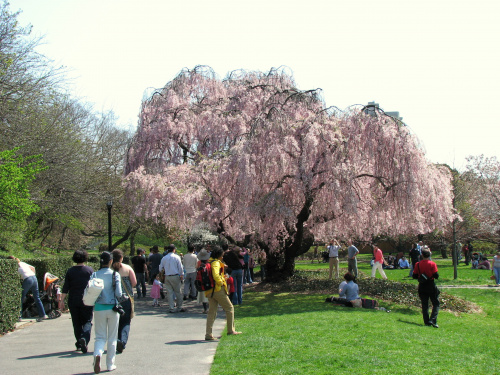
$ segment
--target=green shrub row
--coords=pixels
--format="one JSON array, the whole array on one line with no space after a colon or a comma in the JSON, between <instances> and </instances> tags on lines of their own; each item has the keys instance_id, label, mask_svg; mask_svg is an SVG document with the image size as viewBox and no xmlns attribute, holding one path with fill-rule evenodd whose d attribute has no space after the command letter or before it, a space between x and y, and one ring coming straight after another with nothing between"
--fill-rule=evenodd
<instances>
[{"instance_id":1,"label":"green shrub row","mask_svg":"<svg viewBox=\"0 0 500 375\"><path fill-rule=\"evenodd\" d=\"M13 329L19 317L22 292L18 270L17 272L18 266L16 260L0 259L0 275L2 275L2 281L0 284L0 333L4 333Z\"/></svg>"}]
</instances>

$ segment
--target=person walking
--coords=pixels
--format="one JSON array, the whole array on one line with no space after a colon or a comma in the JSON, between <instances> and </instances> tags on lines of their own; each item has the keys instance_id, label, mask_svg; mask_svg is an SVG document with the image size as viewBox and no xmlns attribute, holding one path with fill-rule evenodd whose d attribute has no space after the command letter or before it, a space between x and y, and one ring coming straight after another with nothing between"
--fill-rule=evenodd
<instances>
[{"instance_id":1,"label":"person walking","mask_svg":"<svg viewBox=\"0 0 500 375\"><path fill-rule=\"evenodd\" d=\"M387 280L387 277L383 269L384 258L381 249L376 246L374 246L373 255L374 253L374 263L372 267L371 277L374 278L376 274L376 270L378 269L383 279Z\"/></svg>"},{"instance_id":2,"label":"person walking","mask_svg":"<svg viewBox=\"0 0 500 375\"><path fill-rule=\"evenodd\" d=\"M339 278L339 263L338 254L340 247L339 243L336 239L332 239L334 240L331 240L329 246L327 246L327 249L329 253L329 278L331 281L333 272L333 268L335 268L335 272L336 278Z\"/></svg>"},{"instance_id":3,"label":"person walking","mask_svg":"<svg viewBox=\"0 0 500 375\"><path fill-rule=\"evenodd\" d=\"M176 253L176 246L172 244L167 247L168 254L162 258L159 268L160 273L163 269L165 273L165 285L168 295L169 309L169 313L184 312L187 311L182 307L183 303L182 284L184 277L184 270L181 259ZM174 301L174 293L177 300L177 309L174 302Z\"/></svg>"},{"instance_id":4,"label":"person walking","mask_svg":"<svg viewBox=\"0 0 500 375\"><path fill-rule=\"evenodd\" d=\"M196 286L195 288L195 283L197 271L196 272L198 259L194 251L195 249L193 245L189 245L187 254L183 258L183 264L185 271L186 275L184 283L184 301L189 297L192 299L196 299L197 293Z\"/></svg>"},{"instance_id":5,"label":"person walking","mask_svg":"<svg viewBox=\"0 0 500 375\"><path fill-rule=\"evenodd\" d=\"M36 271L33 266L21 261L17 257L10 256L7 258L14 260L18 263L18 272L22 279L22 290L21 307L20 311L19 320L23 319L22 318L22 306L24 302L29 291L32 292L35 303L39 317L35 321L40 322L46 319L45 311L39 295L39 291L38 282L36 276Z\"/></svg>"},{"instance_id":6,"label":"person walking","mask_svg":"<svg viewBox=\"0 0 500 375\"><path fill-rule=\"evenodd\" d=\"M492 275L493 273L495 277L496 287L500 287L500 251L496 253L497 254L493 257L492 264Z\"/></svg>"},{"instance_id":7,"label":"person walking","mask_svg":"<svg viewBox=\"0 0 500 375\"><path fill-rule=\"evenodd\" d=\"M154 245L151 250L152 250L152 254L150 256L148 260L148 264L151 268L149 276L150 276L150 283L151 285L156 278L156 275L160 272L159 269L160 264L163 257L162 254L159 253L159 249L157 245Z\"/></svg>"},{"instance_id":8,"label":"person walking","mask_svg":"<svg viewBox=\"0 0 500 375\"><path fill-rule=\"evenodd\" d=\"M90 278L94 271L93 269L85 264L88 260L88 253L83 250L76 250L72 258L76 265L68 269L64 281L64 285L62 289L61 298L59 302L59 309L62 311L65 307L65 300L68 295L68 305L72 322L74 334L76 341L75 345L77 350L81 350L83 353L87 353L91 335L93 312L94 307L84 305L83 300L83 294Z\"/></svg>"},{"instance_id":9,"label":"person walking","mask_svg":"<svg viewBox=\"0 0 500 375\"><path fill-rule=\"evenodd\" d=\"M130 332L131 319L133 318L134 310L134 306L133 289L137 283L135 272L129 265L123 263L123 252L118 249L112 250L113 262L113 269L120 274L121 281L121 285L123 293L119 300L119 301L125 313L120 315L118 331L117 346L117 352L122 353L126 346Z\"/></svg>"},{"instance_id":10,"label":"person walking","mask_svg":"<svg viewBox=\"0 0 500 375\"><path fill-rule=\"evenodd\" d=\"M100 269L91 276L91 278L98 278L103 280L104 288L96 301L94 308L94 330L95 328L94 358L93 367L96 374L100 373L101 369L101 358L103 354L107 342L106 366L108 371L112 371L116 369L115 361L119 321L119 313L114 309L118 301L122 294L120 274L110 268L113 262L112 253L103 250L100 257Z\"/></svg>"},{"instance_id":11,"label":"person walking","mask_svg":"<svg viewBox=\"0 0 500 375\"><path fill-rule=\"evenodd\" d=\"M215 339L212 332L213 330L213 326L217 313L218 306L220 305L225 312L227 325L227 335L237 335L242 333L237 331L236 332L234 325L234 309L233 305L229 299L228 294L226 278L224 271L224 263L222 262L223 254L223 249L215 245L210 255L209 263L211 264L212 275L214 282L214 288L213 288L204 292L209 301L209 310L208 310L206 327L205 340L211 341Z\"/></svg>"},{"instance_id":12,"label":"person walking","mask_svg":"<svg viewBox=\"0 0 500 375\"><path fill-rule=\"evenodd\" d=\"M422 255L423 259L416 264L413 273L413 278L419 280L418 292L422 305L422 311L424 323L427 326L433 326L434 328L438 328L437 319L440 304L439 301L439 296L440 292L435 284L434 280L439 278L438 269L436 263L430 260L431 252L427 246L424 246L422 250ZM432 311L429 317L429 299L431 300L432 306Z\"/></svg>"},{"instance_id":13,"label":"person walking","mask_svg":"<svg viewBox=\"0 0 500 375\"><path fill-rule=\"evenodd\" d=\"M413 271L416 264L417 263L420 261L421 253L421 249L420 251L417 244L414 244L412 248L409 253L411 264L409 275L409 277L413 277Z\"/></svg>"},{"instance_id":14,"label":"person walking","mask_svg":"<svg viewBox=\"0 0 500 375\"><path fill-rule=\"evenodd\" d=\"M358 253L359 255L359 251L353 244L352 239L348 239L348 272L352 274L355 278L358 276L357 257Z\"/></svg>"},{"instance_id":15,"label":"person walking","mask_svg":"<svg viewBox=\"0 0 500 375\"><path fill-rule=\"evenodd\" d=\"M137 298L140 299L141 297L141 286L142 288L142 297L146 297L146 281L148 272L147 270L146 259L144 255L145 254L145 250L141 248L137 248L137 255L133 257L131 261L133 266L133 268L137 281L136 288L137 294Z\"/></svg>"}]
</instances>

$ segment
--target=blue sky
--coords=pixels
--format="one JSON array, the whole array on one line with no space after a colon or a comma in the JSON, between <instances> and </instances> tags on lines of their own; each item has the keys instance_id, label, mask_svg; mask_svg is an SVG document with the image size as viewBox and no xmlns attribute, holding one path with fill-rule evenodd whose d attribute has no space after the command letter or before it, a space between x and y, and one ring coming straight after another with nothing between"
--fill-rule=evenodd
<instances>
[{"instance_id":1,"label":"blue sky","mask_svg":"<svg viewBox=\"0 0 500 375\"><path fill-rule=\"evenodd\" d=\"M120 126L135 129L142 98L149 88L159 88L175 77L182 68L209 64L222 79L230 71L240 69L266 71L273 67L286 66L291 70L299 89L321 88L327 105L341 108L376 100L385 111L399 111L404 121L421 140L430 161L447 163L458 168L464 167L466 155L498 156L500 87L500 2L491 0L461 1L424 0L411 2L398 0L307 1L255 0L251 2L234 1L102 0L69 1L65 0L10 0L10 11L22 10L20 23L33 25L33 35L45 36L40 51L60 65L67 66L73 94L94 104L96 110L113 110L120 118Z\"/></svg>"}]
</instances>

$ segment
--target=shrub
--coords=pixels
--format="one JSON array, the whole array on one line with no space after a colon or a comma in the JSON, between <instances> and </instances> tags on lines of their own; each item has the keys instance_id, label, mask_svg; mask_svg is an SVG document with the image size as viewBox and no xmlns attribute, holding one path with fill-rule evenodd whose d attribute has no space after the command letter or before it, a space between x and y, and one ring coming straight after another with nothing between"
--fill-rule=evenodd
<instances>
[{"instance_id":1,"label":"shrub","mask_svg":"<svg viewBox=\"0 0 500 375\"><path fill-rule=\"evenodd\" d=\"M0 273L2 276L2 281L0 284L0 334L14 329L15 324L18 320L20 312L22 291L19 274L17 270L19 266L15 260L5 259L0 259Z\"/></svg>"}]
</instances>

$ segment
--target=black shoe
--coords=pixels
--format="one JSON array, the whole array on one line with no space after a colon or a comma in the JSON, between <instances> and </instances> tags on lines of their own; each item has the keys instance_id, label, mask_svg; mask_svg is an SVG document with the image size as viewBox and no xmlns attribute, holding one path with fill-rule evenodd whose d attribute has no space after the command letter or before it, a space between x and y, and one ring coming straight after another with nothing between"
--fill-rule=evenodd
<instances>
[{"instance_id":1,"label":"black shoe","mask_svg":"<svg viewBox=\"0 0 500 375\"><path fill-rule=\"evenodd\" d=\"M117 347L116 349L117 353L122 353L125 348L123 342L119 340L117 342Z\"/></svg>"},{"instance_id":2,"label":"black shoe","mask_svg":"<svg viewBox=\"0 0 500 375\"><path fill-rule=\"evenodd\" d=\"M84 338L80 338L78 341L78 343L82 352L83 353L87 353L88 349L86 342Z\"/></svg>"},{"instance_id":3,"label":"black shoe","mask_svg":"<svg viewBox=\"0 0 500 375\"><path fill-rule=\"evenodd\" d=\"M430 325L431 325L435 328L439 328L438 324L434 322L430 323Z\"/></svg>"}]
</instances>

